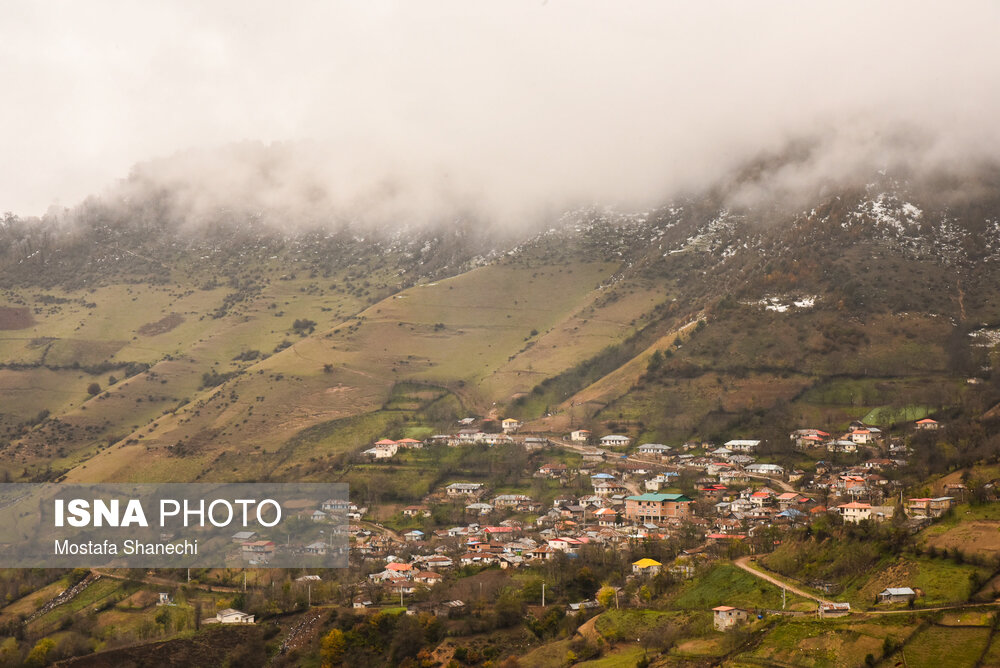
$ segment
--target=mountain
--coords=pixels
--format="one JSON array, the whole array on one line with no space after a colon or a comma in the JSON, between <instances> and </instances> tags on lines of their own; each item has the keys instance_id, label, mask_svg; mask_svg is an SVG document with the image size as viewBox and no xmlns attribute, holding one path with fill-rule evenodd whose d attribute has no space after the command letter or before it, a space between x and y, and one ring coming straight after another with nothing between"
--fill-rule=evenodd
<instances>
[{"instance_id":1,"label":"mountain","mask_svg":"<svg viewBox=\"0 0 1000 668\"><path fill-rule=\"evenodd\" d=\"M968 376L990 376L992 338L1000 322L997 267L1000 255L1000 174L984 166L975 177L882 175L815 191L806 204L747 198L745 192L763 192L783 165L753 164L720 185L639 214L594 207L565 212L536 232L505 230L455 212L432 222L395 228L314 214L304 224L284 219L288 210L190 209L174 184L133 186L37 221L7 216L0 231L1 467L11 479L131 480L336 478L353 455L381 432L431 434L465 413L512 413L540 430L560 432L576 425L612 426L655 441L723 437L749 428L774 434L795 423L843 424L872 410L962 406L969 398ZM977 390L976 403L996 402L989 384Z\"/></svg>"}]
</instances>

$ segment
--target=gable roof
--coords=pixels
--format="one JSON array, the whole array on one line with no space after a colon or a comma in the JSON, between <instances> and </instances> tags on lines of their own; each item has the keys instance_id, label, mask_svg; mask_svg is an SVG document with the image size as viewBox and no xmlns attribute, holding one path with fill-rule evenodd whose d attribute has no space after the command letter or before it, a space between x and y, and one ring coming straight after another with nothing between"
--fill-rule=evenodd
<instances>
[{"instance_id":1,"label":"gable roof","mask_svg":"<svg viewBox=\"0 0 1000 668\"><path fill-rule=\"evenodd\" d=\"M666 501L683 502L691 502L692 500L684 495L674 493L670 494L650 493L639 495L626 497L626 500L635 501L645 501L662 502Z\"/></svg>"},{"instance_id":2,"label":"gable roof","mask_svg":"<svg viewBox=\"0 0 1000 668\"><path fill-rule=\"evenodd\" d=\"M662 566L662 563L657 561L650 558L644 558L632 563L632 565L641 568L647 568L653 566Z\"/></svg>"}]
</instances>

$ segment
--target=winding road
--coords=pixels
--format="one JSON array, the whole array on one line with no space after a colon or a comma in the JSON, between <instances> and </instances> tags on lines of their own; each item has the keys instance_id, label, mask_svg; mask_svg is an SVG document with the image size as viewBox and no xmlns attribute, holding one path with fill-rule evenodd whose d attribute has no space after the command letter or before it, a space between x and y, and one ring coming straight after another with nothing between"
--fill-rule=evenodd
<instances>
[{"instance_id":1,"label":"winding road","mask_svg":"<svg viewBox=\"0 0 1000 668\"><path fill-rule=\"evenodd\" d=\"M750 566L749 562L751 557L745 556L735 560L734 564L743 570L757 577L800 596L823 604L834 603L832 601L818 597L790 584Z\"/></svg>"}]
</instances>

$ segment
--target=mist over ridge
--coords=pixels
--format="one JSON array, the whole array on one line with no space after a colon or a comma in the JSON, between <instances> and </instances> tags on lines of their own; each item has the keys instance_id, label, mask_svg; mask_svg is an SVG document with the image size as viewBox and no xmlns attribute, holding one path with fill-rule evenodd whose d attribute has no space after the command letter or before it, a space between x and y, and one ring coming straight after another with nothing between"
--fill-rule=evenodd
<instances>
[{"instance_id":1,"label":"mist over ridge","mask_svg":"<svg viewBox=\"0 0 1000 668\"><path fill-rule=\"evenodd\" d=\"M39 215L54 201L63 209L97 193L107 204L155 189L172 191L172 202L193 223L219 209L283 213L275 219L286 226L333 220L409 226L467 216L501 229L537 229L566 209L593 204L643 211L681 194L720 186L735 205L800 203L880 171L959 174L996 158L1000 144L995 118L1000 99L1000 60L992 33L1000 9L989 3L967 3L958 10L931 3L843 3L817 9L784 3L683 6L639 2L613 8L596 3L526 2L476 8L461 3L332 5L289 12L266 4L206 7L182 4L146 10L103 4L74 7L7 6L0 31L0 53L12 65L0 79L22 102L0 109L0 127L11 157L0 172L0 210ZM770 164L760 177L746 179L747 164Z\"/></svg>"}]
</instances>

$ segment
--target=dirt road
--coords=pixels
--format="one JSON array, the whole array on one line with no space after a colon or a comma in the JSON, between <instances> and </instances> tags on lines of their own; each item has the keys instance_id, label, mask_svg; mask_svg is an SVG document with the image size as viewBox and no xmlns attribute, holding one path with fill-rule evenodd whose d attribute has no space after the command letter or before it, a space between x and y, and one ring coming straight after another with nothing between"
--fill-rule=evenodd
<instances>
[{"instance_id":1,"label":"dirt road","mask_svg":"<svg viewBox=\"0 0 1000 668\"><path fill-rule=\"evenodd\" d=\"M805 598L813 600L819 603L832 603L832 601L818 597L768 574L758 570L750 565L750 557L742 557L734 561L735 565L745 571L755 576L779 587L784 588L793 593Z\"/></svg>"}]
</instances>

